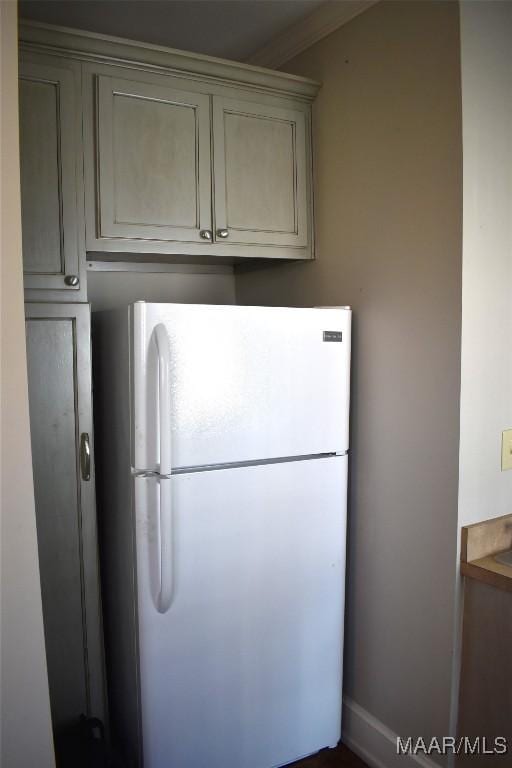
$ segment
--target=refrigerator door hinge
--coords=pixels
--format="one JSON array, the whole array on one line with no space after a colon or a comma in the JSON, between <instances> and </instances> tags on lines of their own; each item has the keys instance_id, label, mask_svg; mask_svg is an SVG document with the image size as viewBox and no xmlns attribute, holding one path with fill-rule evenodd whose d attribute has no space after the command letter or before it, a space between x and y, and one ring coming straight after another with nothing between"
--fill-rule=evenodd
<instances>
[{"instance_id":1,"label":"refrigerator door hinge","mask_svg":"<svg viewBox=\"0 0 512 768\"><path fill-rule=\"evenodd\" d=\"M167 474L162 474L155 470L143 470L132 468L131 473L133 477L151 478L162 479L171 479L171 473Z\"/></svg>"}]
</instances>

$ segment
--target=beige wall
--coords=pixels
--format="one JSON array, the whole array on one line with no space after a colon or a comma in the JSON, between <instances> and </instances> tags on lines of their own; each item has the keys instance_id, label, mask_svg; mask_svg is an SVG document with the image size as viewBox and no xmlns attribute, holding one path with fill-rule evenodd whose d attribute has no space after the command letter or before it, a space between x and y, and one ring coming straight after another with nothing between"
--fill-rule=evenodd
<instances>
[{"instance_id":1,"label":"beige wall","mask_svg":"<svg viewBox=\"0 0 512 768\"><path fill-rule=\"evenodd\" d=\"M29 426L22 281L18 136L17 73L17 3L1 1L0 8L1 38L1 483L1 736L0 763L3 768L48 768L54 764L44 643L36 534Z\"/></svg>"},{"instance_id":2,"label":"beige wall","mask_svg":"<svg viewBox=\"0 0 512 768\"><path fill-rule=\"evenodd\" d=\"M461 301L461 220L462 202L459 16L457 4L448 2L388 2L384 0L283 66L287 71L320 79L324 84L314 108L315 197L318 252L316 263L282 265L238 274L236 284L239 303L296 304L351 304L354 310L349 517L349 539L345 671L345 694L363 708L346 722L359 718L360 733L375 732L388 752L376 756L393 766L395 746L384 726L401 735L446 735L449 729L457 518Z\"/></svg>"},{"instance_id":3,"label":"beige wall","mask_svg":"<svg viewBox=\"0 0 512 768\"><path fill-rule=\"evenodd\" d=\"M131 271L123 272L99 272L92 271L88 273L88 297L93 311L118 308L138 300L153 302L235 304L235 283L231 268L213 268L189 267L189 271L180 271L180 267L176 267L176 271L164 273L154 272L143 273Z\"/></svg>"}]
</instances>

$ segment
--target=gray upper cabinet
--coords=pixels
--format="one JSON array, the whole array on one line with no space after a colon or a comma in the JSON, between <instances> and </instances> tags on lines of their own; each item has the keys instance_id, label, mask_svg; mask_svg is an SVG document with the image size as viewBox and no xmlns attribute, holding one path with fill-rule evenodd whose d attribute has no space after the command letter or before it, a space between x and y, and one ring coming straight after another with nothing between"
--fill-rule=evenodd
<instances>
[{"instance_id":1,"label":"gray upper cabinet","mask_svg":"<svg viewBox=\"0 0 512 768\"><path fill-rule=\"evenodd\" d=\"M98 186L96 219L98 237L200 243L202 230L211 231L210 110L209 97L203 94L175 90L171 87L99 75L97 79L97 152Z\"/></svg>"},{"instance_id":2,"label":"gray upper cabinet","mask_svg":"<svg viewBox=\"0 0 512 768\"><path fill-rule=\"evenodd\" d=\"M257 100L242 89L228 89L232 97L180 89L189 84L180 79L154 77L146 82L94 72L89 79L96 104L94 127L87 139L88 183L96 187L88 192L87 250L200 255L216 257L312 258L312 235L309 107L276 106L277 99Z\"/></svg>"},{"instance_id":3,"label":"gray upper cabinet","mask_svg":"<svg viewBox=\"0 0 512 768\"><path fill-rule=\"evenodd\" d=\"M20 66L20 150L23 258L26 299L77 301L86 299L82 260L85 253L83 238L83 191L80 96L80 65L68 60L34 54L23 56Z\"/></svg>"},{"instance_id":4,"label":"gray upper cabinet","mask_svg":"<svg viewBox=\"0 0 512 768\"><path fill-rule=\"evenodd\" d=\"M215 223L216 237L232 244L242 244L281 247L307 248L309 241L307 137L306 115L304 111L278 108L224 97L213 97L213 106Z\"/></svg>"},{"instance_id":5,"label":"gray upper cabinet","mask_svg":"<svg viewBox=\"0 0 512 768\"><path fill-rule=\"evenodd\" d=\"M314 253L311 144L311 105L320 84L303 78L200 55L71 30L60 30L23 23L21 27L22 47L31 53L42 49L53 63L24 70L22 78L22 156L26 234L24 230L26 274L47 286L71 271L72 243L80 243L80 232L85 233L85 248L90 259L122 258L148 260L150 253L171 261L240 261L248 258L311 259ZM85 224L84 229L70 187L83 181L73 162L81 142L75 120L82 120ZM81 97L78 105L75 91L81 74ZM72 235L78 225L79 236Z\"/></svg>"}]
</instances>

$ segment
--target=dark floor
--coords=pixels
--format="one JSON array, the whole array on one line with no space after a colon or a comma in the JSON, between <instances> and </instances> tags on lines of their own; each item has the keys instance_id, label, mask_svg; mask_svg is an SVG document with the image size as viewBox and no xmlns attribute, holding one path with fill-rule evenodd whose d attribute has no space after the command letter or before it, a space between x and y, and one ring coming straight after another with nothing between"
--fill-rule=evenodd
<instances>
[{"instance_id":1,"label":"dark floor","mask_svg":"<svg viewBox=\"0 0 512 768\"><path fill-rule=\"evenodd\" d=\"M326 749L310 757L292 764L287 768L368 768L367 765L344 745L340 745L334 749Z\"/></svg>"},{"instance_id":2,"label":"dark floor","mask_svg":"<svg viewBox=\"0 0 512 768\"><path fill-rule=\"evenodd\" d=\"M324 749L314 755L290 764L285 768L369 768L363 761L344 745L340 744L336 749ZM111 756L109 760L105 756L103 760L92 759L92 761L87 759L82 763L63 761L58 762L58 768L123 768L123 763L120 759Z\"/></svg>"}]
</instances>

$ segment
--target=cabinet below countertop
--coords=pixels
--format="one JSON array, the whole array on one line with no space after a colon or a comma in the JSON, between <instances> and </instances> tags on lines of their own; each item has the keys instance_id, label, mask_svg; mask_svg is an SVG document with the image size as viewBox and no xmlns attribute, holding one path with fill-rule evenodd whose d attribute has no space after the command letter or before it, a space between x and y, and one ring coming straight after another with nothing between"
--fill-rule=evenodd
<instances>
[{"instance_id":1,"label":"cabinet below countertop","mask_svg":"<svg viewBox=\"0 0 512 768\"><path fill-rule=\"evenodd\" d=\"M470 768L476 759L482 768L498 765L510 766L510 723L512 719L512 656L510 652L510 639L512 632L512 567L496 562L495 557L497 553L512 549L512 515L507 515L462 528L461 553L461 573L465 576L464 585L463 616L457 734L476 750L473 755L468 747L461 749L455 760L456 768Z\"/></svg>"}]
</instances>

